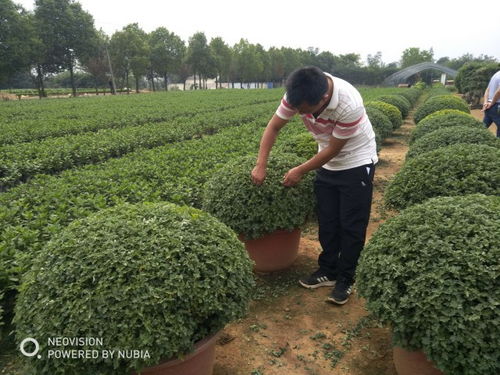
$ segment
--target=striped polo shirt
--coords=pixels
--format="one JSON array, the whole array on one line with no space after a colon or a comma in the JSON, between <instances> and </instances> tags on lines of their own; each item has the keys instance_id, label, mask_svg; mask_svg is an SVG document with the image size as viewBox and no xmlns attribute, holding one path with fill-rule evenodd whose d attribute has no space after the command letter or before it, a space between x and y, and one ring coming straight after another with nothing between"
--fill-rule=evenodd
<instances>
[{"instance_id":1,"label":"striped polo shirt","mask_svg":"<svg viewBox=\"0 0 500 375\"><path fill-rule=\"evenodd\" d=\"M328 105L316 118L311 114L304 114L300 115L306 127L313 136L318 144L318 152L327 147L331 136L341 139L349 139L338 155L325 164L323 168L330 170L345 170L372 163L377 163L378 159L376 151L375 134L364 107L361 95L351 84L344 80L325 73L333 82L333 95ZM285 120L290 120L298 111L289 104L285 93L275 114Z\"/></svg>"}]
</instances>

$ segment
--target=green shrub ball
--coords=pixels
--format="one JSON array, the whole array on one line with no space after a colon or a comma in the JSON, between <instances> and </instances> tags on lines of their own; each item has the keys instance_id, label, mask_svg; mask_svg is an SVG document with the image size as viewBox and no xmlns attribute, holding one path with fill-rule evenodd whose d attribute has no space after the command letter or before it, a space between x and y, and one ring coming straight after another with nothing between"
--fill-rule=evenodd
<instances>
[{"instance_id":1,"label":"green shrub ball","mask_svg":"<svg viewBox=\"0 0 500 375\"><path fill-rule=\"evenodd\" d=\"M32 270L25 275L15 310L16 335L19 342L27 337L34 337L40 342L42 359L28 361L33 368L30 374L125 374L189 352L195 342L217 332L229 322L244 315L254 283L251 262L242 244L230 229L208 214L192 208L162 204L122 205L74 222L51 240L34 261ZM126 359L58 360L47 358L47 340L51 337L86 337L103 338L103 347L80 347L76 349L111 349L148 350L151 359Z\"/></svg>"},{"instance_id":2,"label":"green shrub ball","mask_svg":"<svg viewBox=\"0 0 500 375\"><path fill-rule=\"evenodd\" d=\"M395 106L391 104L380 101L374 100L376 101L371 101L366 104L366 110L370 107L376 108L387 116L391 122L393 129L394 130L400 127L403 123L403 118L400 110Z\"/></svg>"},{"instance_id":3,"label":"green shrub ball","mask_svg":"<svg viewBox=\"0 0 500 375\"><path fill-rule=\"evenodd\" d=\"M258 186L251 181L251 174L257 158L253 155L237 159L221 168L205 185L203 200L203 209L216 217L230 227L237 233L248 239L255 239L278 230L292 230L303 225L314 209L315 203L313 188L314 173L305 174L297 186L287 187L283 185L283 177L292 168L302 164L305 160L293 154L274 152L269 156L266 179L262 185Z\"/></svg>"},{"instance_id":4,"label":"green shrub ball","mask_svg":"<svg viewBox=\"0 0 500 375\"><path fill-rule=\"evenodd\" d=\"M413 106L415 105L418 99L422 93L422 90L413 87L411 88L402 89L398 94L406 98L411 104Z\"/></svg>"},{"instance_id":5,"label":"green shrub ball","mask_svg":"<svg viewBox=\"0 0 500 375\"><path fill-rule=\"evenodd\" d=\"M400 95L382 95L378 97L377 96L376 100L391 104L395 106L399 109L401 113L403 118L407 117L412 106L412 104L404 97Z\"/></svg>"},{"instance_id":6,"label":"green shrub ball","mask_svg":"<svg viewBox=\"0 0 500 375\"><path fill-rule=\"evenodd\" d=\"M483 123L477 120L472 116L463 112L455 110L441 110L427 116L418 123L411 135L410 144L411 144L424 135L432 132L438 129L450 127L463 126L471 127L477 129L484 129Z\"/></svg>"},{"instance_id":7,"label":"green shrub ball","mask_svg":"<svg viewBox=\"0 0 500 375\"><path fill-rule=\"evenodd\" d=\"M460 98L456 96L452 95L438 95L430 98L421 105L416 111L414 116L414 120L417 125L424 117L430 114L439 110L446 109L456 109L461 111L465 113L470 113L467 103Z\"/></svg>"},{"instance_id":8,"label":"green shrub ball","mask_svg":"<svg viewBox=\"0 0 500 375\"><path fill-rule=\"evenodd\" d=\"M315 156L318 150L318 144L310 133L306 132L295 135L284 140L278 145L277 149L281 152L294 154L304 159L309 159Z\"/></svg>"},{"instance_id":9,"label":"green shrub ball","mask_svg":"<svg viewBox=\"0 0 500 375\"><path fill-rule=\"evenodd\" d=\"M380 110L374 107L367 107L366 112L375 132L380 135L382 140L390 136L393 130L392 124L389 118Z\"/></svg>"},{"instance_id":10,"label":"green shrub ball","mask_svg":"<svg viewBox=\"0 0 500 375\"><path fill-rule=\"evenodd\" d=\"M454 196L467 194L480 193L488 195L496 195L500 194L500 149L484 145L466 144L456 144L425 153L419 156L409 159L394 177L387 187L384 198L387 206L400 210L434 197L441 196Z\"/></svg>"},{"instance_id":11,"label":"green shrub ball","mask_svg":"<svg viewBox=\"0 0 500 375\"><path fill-rule=\"evenodd\" d=\"M486 129L467 126L454 126L438 129L426 134L419 138L411 145L406 156L407 160L418 155L444 147L456 144L480 144L498 148L500 147L500 140Z\"/></svg>"},{"instance_id":12,"label":"green shrub ball","mask_svg":"<svg viewBox=\"0 0 500 375\"><path fill-rule=\"evenodd\" d=\"M499 342L500 338L500 290L498 286L500 250L500 197L476 194L457 197L443 197L431 199L422 204L411 207L381 225L362 252L357 270L358 291L367 301L367 309L393 330L393 344L411 350L422 350L445 374L484 375L500 374Z\"/></svg>"}]
</instances>

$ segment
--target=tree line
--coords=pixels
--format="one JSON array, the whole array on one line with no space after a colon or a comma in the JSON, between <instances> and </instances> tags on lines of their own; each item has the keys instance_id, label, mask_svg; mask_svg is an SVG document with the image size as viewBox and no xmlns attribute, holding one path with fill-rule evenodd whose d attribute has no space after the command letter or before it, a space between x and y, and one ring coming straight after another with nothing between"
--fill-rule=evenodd
<instances>
[{"instance_id":1,"label":"tree line","mask_svg":"<svg viewBox=\"0 0 500 375\"><path fill-rule=\"evenodd\" d=\"M187 77L194 76L193 88L206 88L207 79L215 79L217 88L224 82L233 83L270 82L280 85L295 68L305 65L315 65L355 84L375 85L381 83L384 78L404 67L427 61L436 62L457 69L468 61L495 61L492 57L482 55L476 58L468 53L456 59L445 57L435 61L432 48L427 51L412 47L403 51L400 61L386 64L382 61L382 53L368 55L365 63L359 54L352 53L335 55L328 51L320 51L316 48L298 49L283 47L272 47L266 50L262 45L249 43L244 38L231 47L220 37L212 38L209 42L203 32L197 32L186 42L165 27L160 27L147 34L137 23L130 24L110 36L95 28L93 17L75 0L36 0L34 9L31 13L11 0L0 0L0 84L4 87L14 87L19 76L29 76L41 97L45 95L45 80L61 73L68 74L73 93L76 97L76 81L75 76L84 72L91 77L95 87L117 86L130 88L133 83L137 92L143 79L147 79L152 90L168 88L168 84L174 82L186 82ZM432 79L432 73L427 73L426 80Z\"/></svg>"}]
</instances>

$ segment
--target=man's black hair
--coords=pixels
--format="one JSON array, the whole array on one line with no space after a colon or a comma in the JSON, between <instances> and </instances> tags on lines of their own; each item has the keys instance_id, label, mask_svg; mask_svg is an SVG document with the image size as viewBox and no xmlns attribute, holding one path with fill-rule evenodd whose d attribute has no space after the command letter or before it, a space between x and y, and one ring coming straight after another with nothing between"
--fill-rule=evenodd
<instances>
[{"instance_id":1,"label":"man's black hair","mask_svg":"<svg viewBox=\"0 0 500 375\"><path fill-rule=\"evenodd\" d=\"M313 66L306 66L293 71L289 76L286 81L287 100L290 105L294 107L298 107L305 102L310 105L314 105L318 104L322 97L328 90L328 83L327 78L323 71L317 67Z\"/></svg>"}]
</instances>

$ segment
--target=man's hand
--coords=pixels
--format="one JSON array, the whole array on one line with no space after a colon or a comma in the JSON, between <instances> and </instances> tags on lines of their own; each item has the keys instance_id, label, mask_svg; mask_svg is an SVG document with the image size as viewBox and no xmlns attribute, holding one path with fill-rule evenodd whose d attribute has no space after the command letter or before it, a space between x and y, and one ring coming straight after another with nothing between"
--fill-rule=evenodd
<instances>
[{"instance_id":1,"label":"man's hand","mask_svg":"<svg viewBox=\"0 0 500 375\"><path fill-rule=\"evenodd\" d=\"M482 110L483 112L490 108L491 107L493 103L491 102L485 102L483 105L481 112Z\"/></svg>"},{"instance_id":2,"label":"man's hand","mask_svg":"<svg viewBox=\"0 0 500 375\"><path fill-rule=\"evenodd\" d=\"M299 183L302 178L303 174L303 173L299 167L296 167L291 169L284 175L283 184L284 186L291 187L289 186L294 186Z\"/></svg>"},{"instance_id":3,"label":"man's hand","mask_svg":"<svg viewBox=\"0 0 500 375\"><path fill-rule=\"evenodd\" d=\"M258 167L260 166L255 166L251 173L251 177L252 181L255 185L261 185L264 181L266 177L266 168Z\"/></svg>"}]
</instances>

